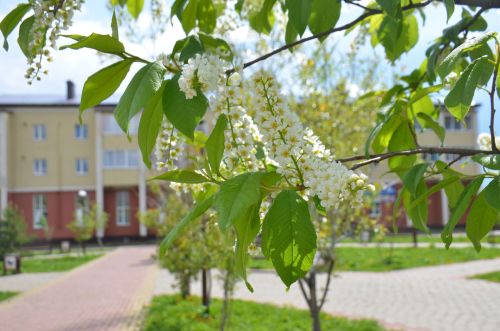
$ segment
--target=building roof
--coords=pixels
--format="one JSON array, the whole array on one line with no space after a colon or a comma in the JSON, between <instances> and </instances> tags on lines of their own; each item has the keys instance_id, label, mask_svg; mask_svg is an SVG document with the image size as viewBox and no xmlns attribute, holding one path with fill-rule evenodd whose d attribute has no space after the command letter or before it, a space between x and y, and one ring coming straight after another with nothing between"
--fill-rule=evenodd
<instances>
[{"instance_id":1,"label":"building roof","mask_svg":"<svg viewBox=\"0 0 500 331\"><path fill-rule=\"evenodd\" d=\"M80 107L80 98L79 96L69 99L59 95L35 95L32 94L28 95L0 95L0 108L33 107ZM100 104L99 108L103 107L106 108L115 107L117 103L113 100L109 100L111 101L106 101Z\"/></svg>"}]
</instances>

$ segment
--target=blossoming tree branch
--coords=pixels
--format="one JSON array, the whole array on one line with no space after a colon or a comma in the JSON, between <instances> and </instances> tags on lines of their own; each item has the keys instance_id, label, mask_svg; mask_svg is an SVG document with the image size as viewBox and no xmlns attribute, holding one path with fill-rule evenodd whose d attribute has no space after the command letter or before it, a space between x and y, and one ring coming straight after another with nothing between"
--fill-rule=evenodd
<instances>
[{"instance_id":1,"label":"blossoming tree branch","mask_svg":"<svg viewBox=\"0 0 500 331\"><path fill-rule=\"evenodd\" d=\"M479 252L481 239L495 226L500 214L500 139L495 134L495 105L500 95L499 79L500 45L497 32L489 30L484 13L500 9L500 2L491 0L377 0L372 2L353 0L254 0L223 1L209 0L176 0L171 4L170 18L180 22L187 37L177 41L169 54L160 54L153 60L140 58L128 52L120 39L118 19L112 12L110 34L70 35L63 33L71 25L74 12L80 10L84 0L28 0L17 5L0 23L5 50L9 49L9 36L19 24L18 44L28 61L26 78L30 83L41 78L45 61L51 61L52 51L88 48L116 57L116 62L89 76L82 90L80 112L97 105L112 95L123 81L134 63L142 65L126 88L114 112L117 122L127 135L131 119L140 113L138 141L145 165L163 171L155 180L169 181L178 189L190 189L200 192L192 209L164 239L161 248L162 255L180 232L212 207L217 211L220 231L235 233L235 269L245 281L249 247L261 233L261 251L273 264L284 284L288 287L307 273L314 261L317 244L311 212L325 214L343 204L360 204L366 192L375 189L361 170L365 166L387 160L390 171L400 177L403 186L396 201L395 209L402 205L417 229L427 232L428 197L442 188L448 196L450 215L441 237L448 247L452 243L454 227L467 211L466 234ZM258 68L263 61L279 61L280 54L304 43L322 42L334 33L364 34L370 38L372 47L382 46L389 61L394 62L414 47L418 40L419 23L416 15L425 15L425 8L442 5L446 10L446 22L455 11L461 11L461 19L438 34L425 53L425 60L390 88L368 93L381 96L379 115L367 140L364 153L355 156L335 155L290 109L278 78ZM287 17L284 45L254 59L236 59L228 41L216 32L220 17L232 13L259 34L268 34L275 26L275 14L280 9ZM447 131L437 122L441 112L448 112L460 122L467 116L475 93L487 93L489 97L490 131L478 137L480 149L443 147ZM133 18L138 18L144 6L144 0L111 0L110 5L117 10L127 10ZM465 157L481 165L483 173L471 176L452 169L450 165ZM421 146L415 128L417 124L422 128L432 130L441 141L441 146ZM426 153L449 154L456 158L451 162L425 162L416 155ZM342 25L336 23L346 16L346 6L357 8L362 14ZM193 144L203 145L202 162L190 162ZM425 179L432 176L442 179L429 188ZM439 94L445 96L443 105L437 106ZM153 5L161 6L164 2L152 0Z\"/></svg>"}]
</instances>

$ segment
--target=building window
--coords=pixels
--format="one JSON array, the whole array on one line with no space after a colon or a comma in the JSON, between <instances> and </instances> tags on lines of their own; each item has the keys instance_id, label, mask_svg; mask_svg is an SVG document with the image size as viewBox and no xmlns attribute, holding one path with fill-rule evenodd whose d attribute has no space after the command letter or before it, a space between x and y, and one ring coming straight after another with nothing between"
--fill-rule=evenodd
<instances>
[{"instance_id":1,"label":"building window","mask_svg":"<svg viewBox=\"0 0 500 331\"><path fill-rule=\"evenodd\" d=\"M47 173L47 163L46 159L35 159L33 165L33 172L35 176L45 176Z\"/></svg>"},{"instance_id":2,"label":"building window","mask_svg":"<svg viewBox=\"0 0 500 331\"><path fill-rule=\"evenodd\" d=\"M105 169L131 169L139 167L139 155L137 150L105 150L103 157L103 164Z\"/></svg>"},{"instance_id":3,"label":"building window","mask_svg":"<svg viewBox=\"0 0 500 331\"><path fill-rule=\"evenodd\" d=\"M107 114L103 116L103 133L107 135L120 135L124 134L123 130L120 127L116 121L116 120L112 114ZM139 116L135 116L130 120L129 125L129 133L133 135L137 134L140 117Z\"/></svg>"},{"instance_id":4,"label":"building window","mask_svg":"<svg viewBox=\"0 0 500 331\"><path fill-rule=\"evenodd\" d=\"M76 166L76 173L79 175L87 175L88 173L88 163L87 159L79 158L80 159L76 159L75 168Z\"/></svg>"},{"instance_id":5,"label":"building window","mask_svg":"<svg viewBox=\"0 0 500 331\"><path fill-rule=\"evenodd\" d=\"M46 196L42 194L35 194L37 195L33 195L33 228L36 229L41 229L48 220L47 219L47 205Z\"/></svg>"},{"instance_id":6,"label":"building window","mask_svg":"<svg viewBox=\"0 0 500 331\"><path fill-rule=\"evenodd\" d=\"M378 218L381 214L381 210L382 202L378 200L377 200L373 202L370 211L370 217L374 218Z\"/></svg>"},{"instance_id":7,"label":"building window","mask_svg":"<svg viewBox=\"0 0 500 331\"><path fill-rule=\"evenodd\" d=\"M128 191L118 191L116 194L116 224L119 226L126 226L130 225L130 195Z\"/></svg>"},{"instance_id":8,"label":"building window","mask_svg":"<svg viewBox=\"0 0 500 331\"><path fill-rule=\"evenodd\" d=\"M36 141L42 141L46 140L46 126L43 124L35 124L33 127L33 139Z\"/></svg>"},{"instance_id":9,"label":"building window","mask_svg":"<svg viewBox=\"0 0 500 331\"><path fill-rule=\"evenodd\" d=\"M449 114L445 114L444 117L444 125L447 130L460 131L466 131L471 129L472 123L472 119L470 115L465 116L463 123L462 121L458 121L456 118Z\"/></svg>"},{"instance_id":10,"label":"building window","mask_svg":"<svg viewBox=\"0 0 500 331\"><path fill-rule=\"evenodd\" d=\"M87 124L81 124L83 125L77 124L75 124L75 138L78 140L86 140L88 137L88 128Z\"/></svg>"},{"instance_id":11,"label":"building window","mask_svg":"<svg viewBox=\"0 0 500 331\"><path fill-rule=\"evenodd\" d=\"M426 153L424 154L423 155L423 159L427 162L432 162L436 161L440 159L440 155L436 153Z\"/></svg>"}]
</instances>

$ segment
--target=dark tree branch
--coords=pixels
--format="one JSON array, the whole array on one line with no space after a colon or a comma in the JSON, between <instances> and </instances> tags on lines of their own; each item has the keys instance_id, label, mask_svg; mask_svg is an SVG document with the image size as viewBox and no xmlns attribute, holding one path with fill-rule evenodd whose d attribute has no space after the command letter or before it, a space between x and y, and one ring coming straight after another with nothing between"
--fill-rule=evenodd
<instances>
[{"instance_id":1,"label":"dark tree branch","mask_svg":"<svg viewBox=\"0 0 500 331\"><path fill-rule=\"evenodd\" d=\"M449 163L446 165L445 169L448 169L449 168L454 164L464 157L465 157L464 155L460 155L454 159Z\"/></svg>"},{"instance_id":2,"label":"dark tree branch","mask_svg":"<svg viewBox=\"0 0 500 331\"><path fill-rule=\"evenodd\" d=\"M304 281L303 279L299 279L299 282L298 282L302 293L309 307L311 308L311 300L309 296L306 291L303 283Z\"/></svg>"},{"instance_id":3,"label":"dark tree branch","mask_svg":"<svg viewBox=\"0 0 500 331\"><path fill-rule=\"evenodd\" d=\"M491 89L489 93L490 99L490 123L489 125L492 150L493 151L499 152L498 148L496 144L496 139L494 127L495 115L496 110L495 107L496 82L499 68L500 60L498 58L500 55L500 45L496 43L497 54L497 58L493 75L492 84Z\"/></svg>"},{"instance_id":4,"label":"dark tree branch","mask_svg":"<svg viewBox=\"0 0 500 331\"><path fill-rule=\"evenodd\" d=\"M360 22L367 18L377 14L381 14L384 12L379 9L369 9L369 10L352 21L344 25L307 37L285 45L274 50L251 61L247 62L243 64L243 69L247 68L257 63L267 59L277 54L299 45L306 42L324 37L336 32L347 30L356 25ZM428 5L435 0L429 0L420 3L412 4L402 7L402 10L405 11L414 9L418 8L422 8ZM229 75L235 72L235 69L231 69L225 72Z\"/></svg>"},{"instance_id":5,"label":"dark tree branch","mask_svg":"<svg viewBox=\"0 0 500 331\"><path fill-rule=\"evenodd\" d=\"M363 155L359 155L351 157L338 159L336 161L341 163L364 160L364 161L358 163L351 167L352 170L374 163L397 156L405 156L410 155L430 153L443 154L454 154L464 156L469 156L479 154L481 153L486 154L500 154L500 151L487 151L476 149L453 148L443 147L419 147L414 149L397 151L383 153L377 154Z\"/></svg>"},{"instance_id":6,"label":"dark tree branch","mask_svg":"<svg viewBox=\"0 0 500 331\"><path fill-rule=\"evenodd\" d=\"M321 299L318 306L319 306L319 310L321 311L326 301L326 297L329 291L330 283L331 283L332 273L334 268L335 262L333 258L330 261L327 273L327 280L326 282L324 291Z\"/></svg>"},{"instance_id":7,"label":"dark tree branch","mask_svg":"<svg viewBox=\"0 0 500 331\"><path fill-rule=\"evenodd\" d=\"M463 5L467 6L478 7L487 9L496 8L500 8L500 1L496 0L455 0L455 4L458 5Z\"/></svg>"}]
</instances>

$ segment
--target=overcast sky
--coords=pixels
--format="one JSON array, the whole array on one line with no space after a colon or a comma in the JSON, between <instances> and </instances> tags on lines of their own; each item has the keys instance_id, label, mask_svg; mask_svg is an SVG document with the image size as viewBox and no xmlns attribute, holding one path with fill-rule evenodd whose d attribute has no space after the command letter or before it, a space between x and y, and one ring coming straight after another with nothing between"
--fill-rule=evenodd
<instances>
[{"instance_id":1,"label":"overcast sky","mask_svg":"<svg viewBox=\"0 0 500 331\"><path fill-rule=\"evenodd\" d=\"M11 46L9 52L0 49L0 95L12 95L47 94L64 96L65 92L65 81L69 79L76 83L77 91L80 91L86 78L93 73L116 59L99 57L94 51L86 50L66 50L57 52L54 56L54 62L44 67L49 70L49 76L43 76L41 82L35 82L29 87L23 77L27 67L25 58L18 48L16 41L18 31L14 31L10 36L9 41ZM439 36L446 23L446 16L443 6L426 9L426 24L419 32L420 37L417 46L408 54L404 56L396 64L394 70L407 73L421 63L425 55L425 50L433 39ZM103 33L110 33L109 23L111 18L111 14L105 5L106 1L100 0L87 0L82 11L75 16L75 23L69 32L86 35L92 32ZM146 42L140 45L127 43L126 48L136 54L146 57L163 50L168 53L176 40L182 38L184 34L177 23L173 25L156 43ZM488 95L482 91L476 91L475 100L483 105L480 110L479 122L480 132L488 131L489 110ZM486 17L489 24L488 31L500 31L500 24L498 12L491 11ZM4 17L13 7L17 1L1 1L0 6L0 18ZM348 20L357 15L356 8L343 8L343 12L350 12L342 20ZM146 4L145 14L141 15L139 26L147 27L149 20ZM237 37L243 40L256 37L247 31L238 31ZM347 45L343 40L343 34L337 34L329 38L335 38L340 45ZM458 6L450 22L457 21L460 17L461 8ZM500 116L498 116L494 126L500 131ZM372 48L366 47L362 52L373 52ZM384 54L379 45L376 51ZM280 60L275 57L267 61ZM122 84L120 91L124 90L125 84ZM251 58L241 59L248 62ZM389 69L389 64L383 64Z\"/></svg>"}]
</instances>

